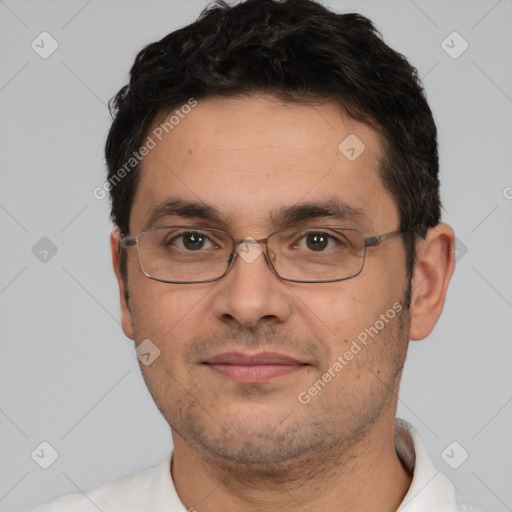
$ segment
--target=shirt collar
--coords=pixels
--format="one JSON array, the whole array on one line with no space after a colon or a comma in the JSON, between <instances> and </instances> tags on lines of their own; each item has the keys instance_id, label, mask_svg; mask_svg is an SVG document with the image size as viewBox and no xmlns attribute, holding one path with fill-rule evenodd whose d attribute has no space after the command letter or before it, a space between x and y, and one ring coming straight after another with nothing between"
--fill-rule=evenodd
<instances>
[{"instance_id":1,"label":"shirt collar","mask_svg":"<svg viewBox=\"0 0 512 512\"><path fill-rule=\"evenodd\" d=\"M410 424L403 420L395 419L395 447L397 454L405 468L412 474L412 483L397 512L425 512L435 510L439 512L456 512L457 506L454 487L448 479L434 467L425 449L418 433Z\"/></svg>"}]
</instances>

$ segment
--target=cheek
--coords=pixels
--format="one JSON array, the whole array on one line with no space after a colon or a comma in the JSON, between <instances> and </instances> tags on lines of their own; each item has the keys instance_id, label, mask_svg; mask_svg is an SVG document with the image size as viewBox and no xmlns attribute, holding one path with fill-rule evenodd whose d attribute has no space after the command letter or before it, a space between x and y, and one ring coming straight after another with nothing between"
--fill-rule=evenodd
<instances>
[{"instance_id":1,"label":"cheek","mask_svg":"<svg viewBox=\"0 0 512 512\"><path fill-rule=\"evenodd\" d=\"M148 387L156 402L165 409L171 407L166 401L166 397L171 396L175 399L183 388L192 391L193 383L190 378L190 369L185 361L191 338L199 334L201 323L198 319L196 310L205 294L192 293L182 290L170 290L171 284L152 282L148 280L149 284L145 283L134 291L133 296L136 297L132 305L132 313L136 344L144 343L151 348L155 358L146 366L142 360L141 369ZM144 340L150 340L150 345Z\"/></svg>"},{"instance_id":2,"label":"cheek","mask_svg":"<svg viewBox=\"0 0 512 512\"><path fill-rule=\"evenodd\" d=\"M204 319L204 312L205 302L211 290L204 285L174 285L151 280L141 275L141 279L135 278L130 289L132 314L136 340L138 341L149 338L163 350L167 350L171 341L173 350L179 350L180 346L186 345L187 340L196 335L204 324L199 319Z\"/></svg>"},{"instance_id":3,"label":"cheek","mask_svg":"<svg viewBox=\"0 0 512 512\"><path fill-rule=\"evenodd\" d=\"M314 314L313 316L319 326L324 325L330 339L329 343L326 343L331 359L335 359L338 355L343 354L358 337L364 340L367 332L378 322L377 327L378 329L384 321L386 328L389 324L389 318L394 318L395 309L402 299L405 286L405 279L387 274L379 274L379 279L374 279L375 284L371 285L370 281L357 277L349 281L341 282L329 289L325 289L305 295L300 299ZM385 320L381 320L381 315L385 316Z\"/></svg>"}]
</instances>

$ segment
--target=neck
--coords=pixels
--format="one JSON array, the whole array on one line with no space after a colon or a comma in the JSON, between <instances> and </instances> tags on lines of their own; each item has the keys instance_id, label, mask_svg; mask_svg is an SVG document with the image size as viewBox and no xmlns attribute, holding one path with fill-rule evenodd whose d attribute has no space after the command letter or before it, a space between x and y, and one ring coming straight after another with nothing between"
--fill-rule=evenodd
<instances>
[{"instance_id":1,"label":"neck","mask_svg":"<svg viewBox=\"0 0 512 512\"><path fill-rule=\"evenodd\" d=\"M273 467L233 467L210 456L189 443L178 434L173 432L174 447L172 475L179 496L187 509L206 510L213 512L295 511L314 510L345 512L356 510L361 512L378 510L384 512L396 511L409 488L411 477L401 464L394 447L394 418L381 418L358 444L350 449L331 450L327 453L307 454L299 460L289 461Z\"/></svg>"}]
</instances>

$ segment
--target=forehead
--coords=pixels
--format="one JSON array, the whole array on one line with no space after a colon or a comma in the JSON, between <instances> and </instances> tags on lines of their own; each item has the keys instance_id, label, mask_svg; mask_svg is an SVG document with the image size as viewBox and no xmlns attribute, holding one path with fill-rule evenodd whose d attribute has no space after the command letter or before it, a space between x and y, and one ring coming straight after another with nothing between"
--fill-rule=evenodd
<instances>
[{"instance_id":1,"label":"forehead","mask_svg":"<svg viewBox=\"0 0 512 512\"><path fill-rule=\"evenodd\" d=\"M267 95L248 98L212 98L201 100L192 108L178 108L164 118L156 120L147 135L156 143L142 161L141 173L131 213L130 224L132 232L140 231L169 198L204 204L213 207L220 215L217 220L227 229L246 228L261 230L260 234L275 226L276 212L302 203L315 204L337 201L360 211L373 227L376 217L397 217L396 207L379 176L381 149L379 136L372 128L349 118L332 102L316 106L283 102Z\"/></svg>"}]
</instances>

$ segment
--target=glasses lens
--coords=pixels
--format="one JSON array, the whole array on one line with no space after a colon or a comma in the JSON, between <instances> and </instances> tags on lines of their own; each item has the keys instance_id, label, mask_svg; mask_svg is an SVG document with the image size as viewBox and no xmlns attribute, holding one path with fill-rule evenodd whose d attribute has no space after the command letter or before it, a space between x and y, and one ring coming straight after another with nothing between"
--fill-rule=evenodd
<instances>
[{"instance_id":1,"label":"glasses lens","mask_svg":"<svg viewBox=\"0 0 512 512\"><path fill-rule=\"evenodd\" d=\"M228 268L228 259L232 251L233 243L229 236L216 230L202 229L187 227L170 227L168 228L155 228L142 232L138 238L138 251L139 263L142 271L146 276L163 281L178 282L196 282L212 280L221 277Z\"/></svg>"},{"instance_id":2,"label":"glasses lens","mask_svg":"<svg viewBox=\"0 0 512 512\"><path fill-rule=\"evenodd\" d=\"M347 279L356 275L360 272L363 266L365 254L365 244L363 235L356 230L346 229L322 228L293 229L281 231L271 236L268 241L268 251L274 253L274 267L276 271L282 278L292 280L307 282L317 282Z\"/></svg>"}]
</instances>

